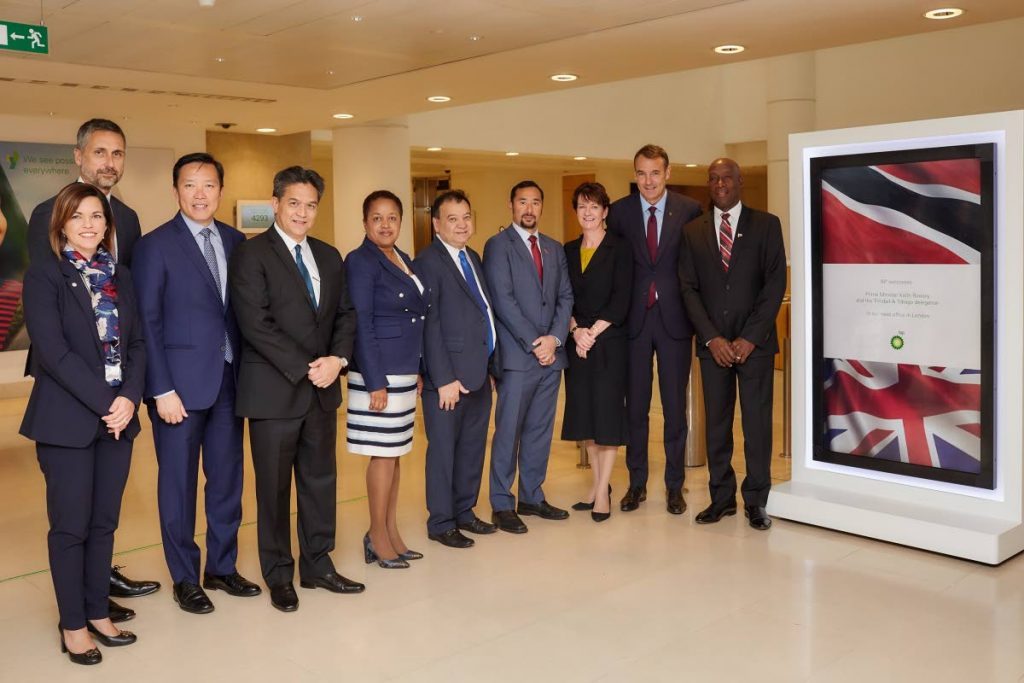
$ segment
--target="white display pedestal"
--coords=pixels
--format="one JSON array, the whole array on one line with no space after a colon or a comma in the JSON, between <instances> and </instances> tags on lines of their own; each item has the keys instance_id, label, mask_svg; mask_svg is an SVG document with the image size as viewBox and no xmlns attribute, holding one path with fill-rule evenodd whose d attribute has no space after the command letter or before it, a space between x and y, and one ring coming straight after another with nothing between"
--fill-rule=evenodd
<instances>
[{"instance_id":1,"label":"white display pedestal","mask_svg":"<svg viewBox=\"0 0 1024 683\"><path fill-rule=\"evenodd\" d=\"M773 487L767 510L774 516L995 565L1024 550L1024 356L1024 111L1009 112L800 134L790 136L790 241L792 280L792 481ZM812 359L809 161L813 157L977 143L995 142L995 288L996 310L995 341L994 459L996 485L993 491L815 461L812 457Z\"/></svg>"}]
</instances>

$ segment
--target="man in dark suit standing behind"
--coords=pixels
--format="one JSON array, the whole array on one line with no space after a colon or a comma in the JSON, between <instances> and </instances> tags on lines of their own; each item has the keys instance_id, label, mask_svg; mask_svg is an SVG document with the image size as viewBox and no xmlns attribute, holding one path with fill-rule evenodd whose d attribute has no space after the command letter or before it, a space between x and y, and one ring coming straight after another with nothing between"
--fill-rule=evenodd
<instances>
[{"instance_id":1,"label":"man in dark suit standing behind","mask_svg":"<svg viewBox=\"0 0 1024 683\"><path fill-rule=\"evenodd\" d=\"M692 199L668 191L666 185L671 173L667 151L655 145L645 145L634 156L635 177L639 192L622 198L612 204L607 220L609 230L626 240L631 246L634 262L633 290L628 319L629 335L629 384L627 396L629 435L626 457L630 480L629 487L620 504L622 512L635 510L647 499L649 416L653 380L652 359L657 356L659 386L664 418L666 508L671 514L682 514L687 507L682 491L685 474L684 456L687 433L686 411L686 392L690 369L693 331L685 311L680 291L678 269L683 226L701 213L699 204Z\"/></svg>"},{"instance_id":2,"label":"man in dark suit standing behind","mask_svg":"<svg viewBox=\"0 0 1024 683\"><path fill-rule=\"evenodd\" d=\"M529 515L551 520L566 520L568 512L548 504L541 487L546 477L561 371L568 365L564 347L572 312L573 298L564 249L560 243L538 231L543 207L543 191L534 181L526 180L517 183L510 192L512 224L487 240L484 250L484 272L493 300L498 335L501 372L491 453L490 494L493 521L503 532L524 533L528 530L518 515ZM518 469L518 504L511 490Z\"/></svg>"},{"instance_id":3,"label":"man in dark suit standing behind","mask_svg":"<svg viewBox=\"0 0 1024 683\"><path fill-rule=\"evenodd\" d=\"M709 524L736 513L736 477L731 464L733 449L733 420L738 380L746 469L741 491L750 527L766 531L772 523L765 510L771 483L770 474L774 361L778 348L775 320L786 288L786 260L779 218L741 204L742 177L739 166L732 159L719 158L710 165L708 185L714 209L684 227L685 244L679 266L685 304L697 332L705 405L711 504L696 516L697 523Z\"/></svg>"},{"instance_id":4,"label":"man in dark suit standing behind","mask_svg":"<svg viewBox=\"0 0 1024 683\"><path fill-rule=\"evenodd\" d=\"M112 253L117 263L122 263L130 268L134 245L141 235L140 225L137 213L112 194L113 189L123 176L126 153L126 139L122 130L116 123L105 119L92 119L79 126L74 153L75 162L81 171L77 182L86 182L99 188L106 196L112 210L116 230ZM28 231L29 261L52 256L48 238L49 224L53 209L54 198L52 197L35 207L30 218Z\"/></svg>"},{"instance_id":5,"label":"man in dark suit standing behind","mask_svg":"<svg viewBox=\"0 0 1024 683\"><path fill-rule=\"evenodd\" d=\"M126 138L121 128L115 122L105 119L90 119L79 127L73 152L75 162L80 170L78 181L88 183L100 189L106 197L112 211L115 229L111 253L116 262L131 267L134 246L142 234L137 213L112 194L113 189L123 176L126 153ZM48 235L55 197L51 197L34 208L29 221L27 239L30 262L53 257ZM110 597L139 597L158 591L161 583L154 581L139 581L128 579L116 566L111 568ZM111 621L120 622L134 618L135 612L110 600ZM31 365L31 352L26 368Z\"/></svg>"},{"instance_id":6,"label":"man in dark suit standing behind","mask_svg":"<svg viewBox=\"0 0 1024 683\"><path fill-rule=\"evenodd\" d=\"M429 538L451 548L469 548L475 542L461 533L492 534L496 527L478 518L473 509L477 503L482 475L492 400L491 375L497 372L494 361L497 340L490 293L485 283L480 257L467 245L474 231L470 201L459 189L441 193L434 201L431 210L436 239L415 259L414 268L423 281L429 305L425 321L423 414L428 441L426 460L426 490Z\"/></svg>"},{"instance_id":7,"label":"man in dark suit standing behind","mask_svg":"<svg viewBox=\"0 0 1024 683\"><path fill-rule=\"evenodd\" d=\"M365 587L338 574L329 555L335 544L336 518L336 456L337 410L342 402L339 375L352 355L356 317L348 294L342 258L334 247L306 235L313 227L325 183L315 171L294 166L276 173L273 183L274 226L237 247L229 268L229 291L243 340L236 409L239 416L248 418L256 484L258 541L261 568L274 608L290 613L299 607L293 584L294 564L290 541L290 486L294 470L297 494L300 585L305 588L322 588L339 593L360 593Z\"/></svg>"},{"instance_id":8,"label":"man in dark suit standing behind","mask_svg":"<svg viewBox=\"0 0 1024 683\"><path fill-rule=\"evenodd\" d=\"M172 181L180 212L140 240L136 249L133 272L147 353L145 393L159 466L158 501L164 553L173 581L173 597L183 611L199 614L212 613L214 606L199 584L200 550L194 539L198 473L201 453L204 476L207 558L202 586L238 596L256 596L262 591L236 572L237 533L242 517L243 460L242 419L235 415L236 360L239 356L239 335L227 291L227 271L233 250L246 239L239 231L214 219L222 195L224 167L207 153L191 153L180 158L172 169Z\"/></svg>"}]
</instances>

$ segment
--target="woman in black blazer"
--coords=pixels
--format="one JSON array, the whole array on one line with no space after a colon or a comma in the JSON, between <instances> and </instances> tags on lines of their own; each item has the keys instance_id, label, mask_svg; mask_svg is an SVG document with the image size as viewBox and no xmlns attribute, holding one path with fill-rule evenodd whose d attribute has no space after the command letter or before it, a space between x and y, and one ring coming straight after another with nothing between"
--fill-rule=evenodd
<instances>
[{"instance_id":1,"label":"woman in black blazer","mask_svg":"<svg viewBox=\"0 0 1024 683\"><path fill-rule=\"evenodd\" d=\"M140 432L137 410L143 391L145 352L138 325L131 275L111 257L109 251L113 225L111 210L101 190L85 183L74 183L63 188L55 199L48 239L54 256L33 262L25 276L23 296L25 320L32 343L30 371L35 380L19 433L36 442L37 457L46 482L49 563L58 605L61 646L75 664L98 664L102 658L95 641L109 647L132 644L137 639L132 633L118 630L109 619L108 602L113 541L130 464L133 438Z\"/></svg>"},{"instance_id":2,"label":"woman in black blazer","mask_svg":"<svg viewBox=\"0 0 1024 683\"><path fill-rule=\"evenodd\" d=\"M424 320L427 308L422 284L412 270L412 260L395 245L401 230L402 206L400 199L391 191L379 190L368 195L363 202L363 224L366 236L361 246L346 256L346 267L350 296L357 313L357 329L354 346L354 362L348 376L347 442L348 452L371 457L366 470L367 495L371 525L363 540L365 561L386 568L409 568L408 560L420 559L423 555L406 547L397 527L397 504L400 476L400 457L411 450L417 398L422 385L419 374L423 345Z\"/></svg>"},{"instance_id":3,"label":"woman in black blazer","mask_svg":"<svg viewBox=\"0 0 1024 683\"><path fill-rule=\"evenodd\" d=\"M606 232L604 223L610 206L609 197L600 183L584 183L574 190L572 203L582 230L582 236L566 244L565 251L574 300L568 347L568 366L566 370L566 398L561 439L584 442L591 456L593 482L587 498L572 507L576 510L591 510L592 520L600 522L610 518L610 478L617 447L627 443L628 423L625 401L627 384L628 336L625 326L630 300L633 265L629 244Z\"/></svg>"}]
</instances>

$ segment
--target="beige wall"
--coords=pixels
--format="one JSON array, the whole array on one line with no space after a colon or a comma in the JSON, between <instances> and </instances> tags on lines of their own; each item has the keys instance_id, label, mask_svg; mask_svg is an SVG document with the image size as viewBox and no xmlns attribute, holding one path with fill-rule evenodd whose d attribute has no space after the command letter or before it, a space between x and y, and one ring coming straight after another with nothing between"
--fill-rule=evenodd
<instances>
[{"instance_id":1,"label":"beige wall","mask_svg":"<svg viewBox=\"0 0 1024 683\"><path fill-rule=\"evenodd\" d=\"M232 225L236 224L235 209L237 200L269 199L272 195L273 176L282 169L294 165L312 167L314 163L311 139L309 132L281 136L212 132L206 132L207 151L220 161L225 167L225 185L220 208L216 215L217 219ZM310 234L320 239L333 243L333 211L324 211L321 206L314 227ZM325 202L330 203L331 183L325 180Z\"/></svg>"}]
</instances>

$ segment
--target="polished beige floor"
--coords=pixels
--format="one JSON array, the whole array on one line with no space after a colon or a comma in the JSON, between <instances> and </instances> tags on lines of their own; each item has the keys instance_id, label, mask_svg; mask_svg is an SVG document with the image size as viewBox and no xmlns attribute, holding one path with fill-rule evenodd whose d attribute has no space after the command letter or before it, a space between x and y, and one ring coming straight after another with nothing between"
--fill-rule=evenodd
<instances>
[{"instance_id":1,"label":"polished beige floor","mask_svg":"<svg viewBox=\"0 0 1024 683\"><path fill-rule=\"evenodd\" d=\"M1024 562L1018 558L994 568L778 520L768 533L753 532L740 515L711 526L695 526L692 515L708 502L704 468L688 471L689 511L681 517L667 515L659 485L662 460L654 462L650 499L637 513L616 513L601 526L579 512L563 523L527 519L529 534L484 536L468 551L449 550L426 540L423 486L424 441L419 423L415 452L403 459L402 526L409 544L428 556L408 570L390 571L362 563L360 540L367 525L362 458L339 454L339 524L335 562L343 573L369 586L360 597L300 590L300 611L283 615L270 607L268 598L236 599L214 591L215 613L204 616L185 614L173 604L167 585L155 595L125 602L140 613L130 626L141 638L133 647L106 651L101 667L74 667L57 650L55 609L46 558L43 486L31 444L16 434L24 399L5 399L0 410L0 681L535 681L784 681L965 683L1024 680ZM155 462L148 430L138 441L114 558L130 577L167 580L155 510ZM573 445L555 442L546 490L550 502L566 507L582 496L591 475L577 469ZM247 472L239 570L258 579L251 470ZM613 479L616 497L624 491L627 477L621 458ZM779 481L788 477L788 461L775 457L772 471ZM477 513L487 518L486 485ZM652 435L660 432L660 414L654 409Z\"/></svg>"}]
</instances>

